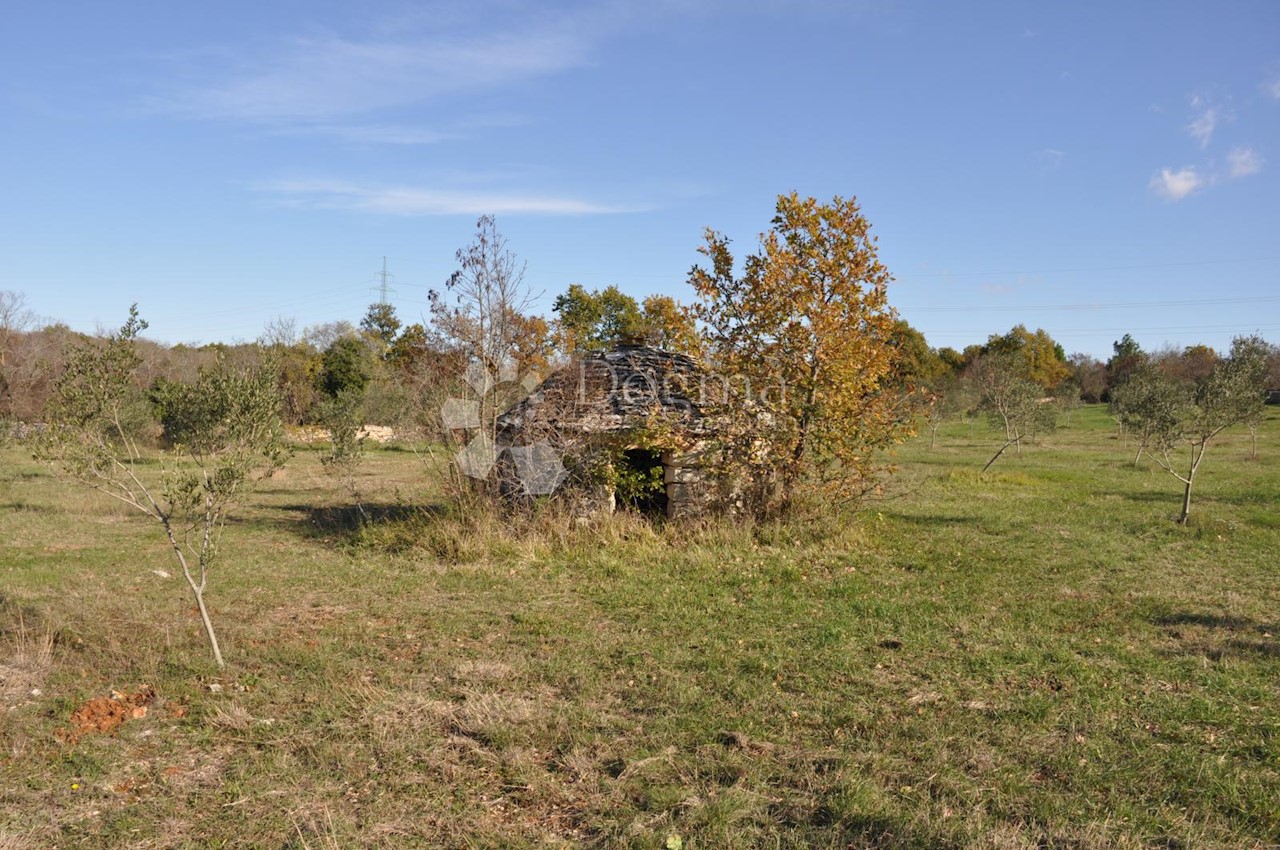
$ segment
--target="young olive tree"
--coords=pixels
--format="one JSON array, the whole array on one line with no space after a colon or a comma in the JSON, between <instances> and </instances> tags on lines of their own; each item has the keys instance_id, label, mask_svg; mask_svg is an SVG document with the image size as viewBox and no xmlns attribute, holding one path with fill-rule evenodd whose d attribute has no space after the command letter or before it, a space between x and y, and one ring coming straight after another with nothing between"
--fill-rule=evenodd
<instances>
[{"instance_id":1,"label":"young olive tree","mask_svg":"<svg viewBox=\"0 0 1280 850\"><path fill-rule=\"evenodd\" d=\"M924 421L930 432L930 450L935 449L937 433L942 424L950 420L966 417L975 407L977 400L970 382L953 373L949 372L931 382L925 390L931 401L923 410Z\"/></svg>"},{"instance_id":2,"label":"young olive tree","mask_svg":"<svg viewBox=\"0 0 1280 850\"><path fill-rule=\"evenodd\" d=\"M1022 440L1034 437L1038 432L1055 428L1057 410L1050 400L1046 400L1043 386L1026 376L1024 365L1020 359L1010 354L989 354L983 356L971 366L970 374L979 395L979 409L986 411L993 427L1003 427L1006 441L983 467L985 473L1011 445L1020 455Z\"/></svg>"},{"instance_id":3,"label":"young olive tree","mask_svg":"<svg viewBox=\"0 0 1280 850\"><path fill-rule=\"evenodd\" d=\"M362 522L366 522L368 518L359 487L356 482L356 474L363 459L367 435L364 428L364 400L360 393L348 390L332 398L325 398L318 406L319 411L318 420L329 433L329 447L320 458L321 465L351 495Z\"/></svg>"},{"instance_id":4,"label":"young olive tree","mask_svg":"<svg viewBox=\"0 0 1280 850\"><path fill-rule=\"evenodd\" d=\"M1163 435L1175 432L1186 415L1187 395L1166 372L1149 363L1144 363L1133 370L1110 393L1109 410L1127 436L1132 435L1138 445L1133 460L1133 466L1137 466L1141 458Z\"/></svg>"},{"instance_id":5,"label":"young olive tree","mask_svg":"<svg viewBox=\"0 0 1280 850\"><path fill-rule=\"evenodd\" d=\"M1051 391L1051 397L1059 412L1063 413L1063 423L1064 427L1070 428L1073 413L1083 405L1082 396L1082 389L1072 376L1057 384Z\"/></svg>"},{"instance_id":6,"label":"young olive tree","mask_svg":"<svg viewBox=\"0 0 1280 850\"><path fill-rule=\"evenodd\" d=\"M1157 464L1183 484L1182 506L1177 522L1184 525L1188 519L1194 482L1209 445L1225 428L1247 422L1261 410L1265 400L1268 344L1258 336L1234 338L1229 356L1216 362L1209 374L1191 388L1178 408L1177 415L1161 421L1151 440L1158 453L1148 452ZM1174 452L1180 445L1187 450L1180 466L1175 459Z\"/></svg>"},{"instance_id":7,"label":"young olive tree","mask_svg":"<svg viewBox=\"0 0 1280 850\"><path fill-rule=\"evenodd\" d=\"M1258 429L1266 419L1265 405L1268 399L1280 392L1280 345L1266 343L1265 348L1264 367L1261 381L1264 400L1264 405L1259 406L1244 419L1244 423L1250 434L1251 444L1249 459L1253 462L1257 460Z\"/></svg>"},{"instance_id":8,"label":"young olive tree","mask_svg":"<svg viewBox=\"0 0 1280 850\"><path fill-rule=\"evenodd\" d=\"M210 570L218 556L221 534L228 514L255 482L279 469L287 456L273 370L261 367L233 367L220 360L192 383L160 382L152 392L169 450L162 454L160 475L148 474L141 465L142 453L127 423L134 373L140 363L136 342L146 325L134 305L124 326L100 343L73 344L66 354L64 373L56 383L46 429L35 444L35 456L66 475L149 516L160 524L195 600L215 663L225 665L205 599Z\"/></svg>"}]
</instances>

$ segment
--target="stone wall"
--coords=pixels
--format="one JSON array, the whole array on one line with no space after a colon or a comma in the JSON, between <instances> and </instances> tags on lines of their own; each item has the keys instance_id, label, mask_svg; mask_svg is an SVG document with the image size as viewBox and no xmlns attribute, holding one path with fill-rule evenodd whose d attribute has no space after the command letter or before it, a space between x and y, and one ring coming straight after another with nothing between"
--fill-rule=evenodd
<instances>
[{"instance_id":1,"label":"stone wall","mask_svg":"<svg viewBox=\"0 0 1280 850\"><path fill-rule=\"evenodd\" d=\"M573 496L573 514L580 522L599 516L612 514L616 509L616 497L613 487L606 485L594 485L575 492Z\"/></svg>"},{"instance_id":2,"label":"stone wall","mask_svg":"<svg viewBox=\"0 0 1280 850\"><path fill-rule=\"evenodd\" d=\"M694 516L704 513L712 508L716 492L715 482L704 465L706 459L700 452L663 452L662 459L667 499L667 516L672 518Z\"/></svg>"}]
</instances>

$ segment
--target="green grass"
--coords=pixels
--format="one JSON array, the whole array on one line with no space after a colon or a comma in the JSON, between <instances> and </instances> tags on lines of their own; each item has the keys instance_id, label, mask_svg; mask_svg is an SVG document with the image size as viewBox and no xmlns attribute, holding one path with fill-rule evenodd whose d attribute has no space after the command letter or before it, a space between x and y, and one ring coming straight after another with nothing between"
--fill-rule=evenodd
<instances>
[{"instance_id":1,"label":"green grass","mask_svg":"<svg viewBox=\"0 0 1280 850\"><path fill-rule=\"evenodd\" d=\"M1187 528L1176 526L1178 482L1146 462L1136 470L1101 409L1085 409L1049 438L978 473L999 442L982 424L945 426L933 451L926 436L902 448L891 497L852 518L758 528L735 523L653 529L628 517L582 529L553 514L525 534L412 509L438 501L430 474L410 452L373 451L361 476L378 521L361 533L310 451L256 494L230 526L208 596L230 666L220 674L207 659L198 620L156 528L102 499L55 480L11 448L0 471L0 695L0 847L505 847L562 845L715 847L1275 847L1280 835L1280 422L1274 409L1250 461L1247 434L1231 432L1209 450ZM83 701L146 683L160 696L146 717L73 744L58 735Z\"/></svg>"}]
</instances>

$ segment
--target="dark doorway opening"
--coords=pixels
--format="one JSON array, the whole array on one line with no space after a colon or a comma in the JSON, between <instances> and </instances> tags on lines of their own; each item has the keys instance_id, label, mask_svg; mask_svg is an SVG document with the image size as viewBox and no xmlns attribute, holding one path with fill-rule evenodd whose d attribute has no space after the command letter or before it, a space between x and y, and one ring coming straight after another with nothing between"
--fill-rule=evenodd
<instances>
[{"instance_id":1,"label":"dark doorway opening","mask_svg":"<svg viewBox=\"0 0 1280 850\"><path fill-rule=\"evenodd\" d=\"M647 449L631 449L624 451L616 466L617 478L615 494L620 507L638 512L647 516L665 516L667 511L667 497L661 452Z\"/></svg>"}]
</instances>

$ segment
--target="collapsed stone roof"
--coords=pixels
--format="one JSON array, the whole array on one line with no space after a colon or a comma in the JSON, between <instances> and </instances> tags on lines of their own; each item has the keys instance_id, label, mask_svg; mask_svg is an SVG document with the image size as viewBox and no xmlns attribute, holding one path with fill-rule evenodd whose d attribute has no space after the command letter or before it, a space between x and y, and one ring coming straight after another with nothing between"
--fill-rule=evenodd
<instances>
[{"instance_id":1,"label":"collapsed stone roof","mask_svg":"<svg viewBox=\"0 0 1280 850\"><path fill-rule=\"evenodd\" d=\"M694 432L706 426L700 402L705 398L707 374L691 357L646 346L624 345L609 351L592 353L551 375L529 396L498 417L499 443L528 442L556 435L565 440L587 435L615 433L644 426L656 419L668 425Z\"/></svg>"}]
</instances>

